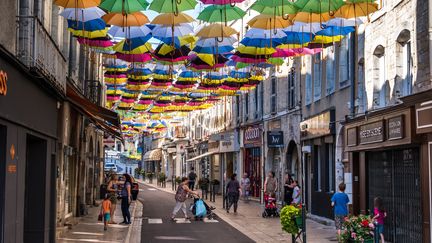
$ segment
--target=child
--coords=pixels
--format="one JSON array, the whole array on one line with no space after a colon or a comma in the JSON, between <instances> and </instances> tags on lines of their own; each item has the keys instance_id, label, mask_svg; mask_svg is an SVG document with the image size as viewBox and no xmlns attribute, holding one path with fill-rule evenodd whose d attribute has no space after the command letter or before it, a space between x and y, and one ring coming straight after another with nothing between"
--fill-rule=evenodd
<instances>
[{"instance_id":1,"label":"child","mask_svg":"<svg viewBox=\"0 0 432 243\"><path fill-rule=\"evenodd\" d=\"M332 207L334 207L335 220L335 224L337 231L339 237L343 226L344 218L348 216L348 209L347 204L349 203L349 199L346 193L345 192L346 186L344 183L340 183L342 184L339 184L339 192L335 193L332 197L331 199L331 203Z\"/></svg>"},{"instance_id":2,"label":"child","mask_svg":"<svg viewBox=\"0 0 432 243\"><path fill-rule=\"evenodd\" d=\"M377 227L376 231L380 236L381 240L383 243L385 242L384 237L384 220L387 216L387 214L384 209L383 206L383 202L381 198L380 197L376 197L374 200L374 215L373 220L376 220L376 227Z\"/></svg>"},{"instance_id":3,"label":"child","mask_svg":"<svg viewBox=\"0 0 432 243\"><path fill-rule=\"evenodd\" d=\"M293 184L294 188L293 189L292 204L300 204L301 202L301 196L300 187L298 185L298 181L296 180L295 179Z\"/></svg>"},{"instance_id":4,"label":"child","mask_svg":"<svg viewBox=\"0 0 432 243\"><path fill-rule=\"evenodd\" d=\"M100 214L103 215L104 227L105 232L107 229L107 225L109 221L110 223L110 214L112 203L111 205L110 196L108 193L106 194L101 206L101 210Z\"/></svg>"}]
</instances>

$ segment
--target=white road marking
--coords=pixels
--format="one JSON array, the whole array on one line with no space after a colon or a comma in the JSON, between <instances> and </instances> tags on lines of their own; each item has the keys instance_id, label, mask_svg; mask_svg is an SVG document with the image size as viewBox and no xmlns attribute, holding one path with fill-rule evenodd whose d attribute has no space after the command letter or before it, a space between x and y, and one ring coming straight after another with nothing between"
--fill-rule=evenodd
<instances>
[{"instance_id":1,"label":"white road marking","mask_svg":"<svg viewBox=\"0 0 432 243\"><path fill-rule=\"evenodd\" d=\"M213 219L204 218L203 221L203 222L208 223L217 223L220 221Z\"/></svg>"},{"instance_id":2,"label":"white road marking","mask_svg":"<svg viewBox=\"0 0 432 243\"><path fill-rule=\"evenodd\" d=\"M161 224L163 223L162 219L158 218L149 218L148 220L148 224Z\"/></svg>"},{"instance_id":3,"label":"white road marking","mask_svg":"<svg viewBox=\"0 0 432 243\"><path fill-rule=\"evenodd\" d=\"M174 241L172 240L181 241L193 241L197 240L197 239L189 237L181 236L155 236L155 239L162 240L169 240Z\"/></svg>"},{"instance_id":4,"label":"white road marking","mask_svg":"<svg viewBox=\"0 0 432 243\"><path fill-rule=\"evenodd\" d=\"M175 218L175 222L178 223L182 224L183 223L191 223L191 221L189 220L187 220L183 218Z\"/></svg>"},{"instance_id":5,"label":"white road marking","mask_svg":"<svg viewBox=\"0 0 432 243\"><path fill-rule=\"evenodd\" d=\"M148 188L149 191L156 191L158 189L152 188Z\"/></svg>"}]
</instances>

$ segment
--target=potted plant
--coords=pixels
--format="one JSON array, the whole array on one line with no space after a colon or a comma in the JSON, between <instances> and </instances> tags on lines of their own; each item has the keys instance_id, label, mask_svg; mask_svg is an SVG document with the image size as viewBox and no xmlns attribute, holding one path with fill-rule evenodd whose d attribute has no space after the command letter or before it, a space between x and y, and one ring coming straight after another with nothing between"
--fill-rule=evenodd
<instances>
[{"instance_id":1,"label":"potted plant","mask_svg":"<svg viewBox=\"0 0 432 243\"><path fill-rule=\"evenodd\" d=\"M207 178L201 178L198 180L198 184L201 189L207 191L208 189L209 179Z\"/></svg>"},{"instance_id":2,"label":"potted plant","mask_svg":"<svg viewBox=\"0 0 432 243\"><path fill-rule=\"evenodd\" d=\"M298 234L300 228L302 227L303 223L302 214L302 210L301 205L288 205L284 207L283 207L280 214L280 219L282 227L283 230L288 233L293 235Z\"/></svg>"},{"instance_id":3,"label":"potted plant","mask_svg":"<svg viewBox=\"0 0 432 243\"><path fill-rule=\"evenodd\" d=\"M212 191L214 188L215 193L218 193L219 191L220 181L216 179L213 179L211 182L211 183L214 187L213 189L212 187Z\"/></svg>"},{"instance_id":4,"label":"potted plant","mask_svg":"<svg viewBox=\"0 0 432 243\"><path fill-rule=\"evenodd\" d=\"M342 242L365 243L373 243L373 234L374 226L372 218L370 216L362 215L356 216L350 216L346 218L343 224L345 229L341 234L339 240Z\"/></svg>"},{"instance_id":5,"label":"potted plant","mask_svg":"<svg viewBox=\"0 0 432 243\"><path fill-rule=\"evenodd\" d=\"M153 181L153 177L154 173L149 171L149 172L146 173L147 178L148 176L149 182L150 183L154 182Z\"/></svg>"},{"instance_id":6,"label":"potted plant","mask_svg":"<svg viewBox=\"0 0 432 243\"><path fill-rule=\"evenodd\" d=\"M141 169L139 173L142 177L143 181L144 179L145 181L146 173L144 169Z\"/></svg>"},{"instance_id":7,"label":"potted plant","mask_svg":"<svg viewBox=\"0 0 432 243\"><path fill-rule=\"evenodd\" d=\"M161 172L162 173L159 173L158 177L158 181L161 183L165 181L167 177L166 177L165 173Z\"/></svg>"},{"instance_id":8,"label":"potted plant","mask_svg":"<svg viewBox=\"0 0 432 243\"><path fill-rule=\"evenodd\" d=\"M182 183L181 182L181 177L178 176L175 178L175 182L178 184Z\"/></svg>"},{"instance_id":9,"label":"potted plant","mask_svg":"<svg viewBox=\"0 0 432 243\"><path fill-rule=\"evenodd\" d=\"M140 172L141 170L138 166L136 169L135 167L134 173L135 177L139 177L140 176Z\"/></svg>"}]
</instances>

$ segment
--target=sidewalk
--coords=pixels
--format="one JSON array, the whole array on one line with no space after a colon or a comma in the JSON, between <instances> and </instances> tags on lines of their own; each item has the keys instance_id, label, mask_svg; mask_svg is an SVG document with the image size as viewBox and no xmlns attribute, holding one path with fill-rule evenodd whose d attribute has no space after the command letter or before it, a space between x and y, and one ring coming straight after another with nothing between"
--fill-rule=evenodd
<instances>
[{"instance_id":1,"label":"sidewalk","mask_svg":"<svg viewBox=\"0 0 432 243\"><path fill-rule=\"evenodd\" d=\"M100 207L93 207L88 209L88 215L79 218L79 223L73 226L59 237L56 242L61 243L97 242L100 243L126 243L131 242L130 240L133 229L141 226L140 219L141 221L141 215L138 220L135 220L138 211L142 210L142 204L138 201L133 201L130 207L131 217L132 215L131 222L133 222L129 227L128 225L112 224L108 225L108 230L104 231L103 222L97 220L100 211ZM118 223L123 221L121 210L120 201L119 201L116 208L114 221Z\"/></svg>"},{"instance_id":2,"label":"sidewalk","mask_svg":"<svg viewBox=\"0 0 432 243\"><path fill-rule=\"evenodd\" d=\"M258 203L253 201L247 202L239 201L238 213L234 214L232 210L229 214L222 208L222 196L216 196L216 202L205 201L207 203L216 207L215 213L220 218L252 239L257 242L291 242L291 235L282 231L279 218L263 218L261 214L263 210L263 206ZM314 243L337 242L336 235L336 229L332 226L327 226L308 219L306 223L307 227L307 242ZM143 184L145 184L166 192L175 193L172 189L172 184L169 182L166 183L166 188L161 188L157 186L155 180L152 185L146 182Z\"/></svg>"}]
</instances>

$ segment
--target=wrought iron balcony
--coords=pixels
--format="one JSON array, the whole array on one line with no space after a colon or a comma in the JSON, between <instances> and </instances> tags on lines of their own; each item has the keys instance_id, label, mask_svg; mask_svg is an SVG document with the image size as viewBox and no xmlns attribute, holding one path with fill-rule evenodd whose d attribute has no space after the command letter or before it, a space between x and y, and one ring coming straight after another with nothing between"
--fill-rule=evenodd
<instances>
[{"instance_id":1,"label":"wrought iron balcony","mask_svg":"<svg viewBox=\"0 0 432 243\"><path fill-rule=\"evenodd\" d=\"M85 83L84 92L84 96L89 100L95 104L102 106L102 88L101 84L99 80L86 80Z\"/></svg>"},{"instance_id":2,"label":"wrought iron balcony","mask_svg":"<svg viewBox=\"0 0 432 243\"><path fill-rule=\"evenodd\" d=\"M18 22L17 55L18 59L26 65L30 70L30 71L42 76L53 87L59 92L64 94L66 91L66 80L68 69L67 60L40 20L34 16L18 16Z\"/></svg>"}]
</instances>

